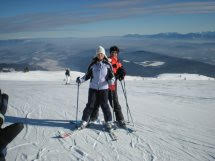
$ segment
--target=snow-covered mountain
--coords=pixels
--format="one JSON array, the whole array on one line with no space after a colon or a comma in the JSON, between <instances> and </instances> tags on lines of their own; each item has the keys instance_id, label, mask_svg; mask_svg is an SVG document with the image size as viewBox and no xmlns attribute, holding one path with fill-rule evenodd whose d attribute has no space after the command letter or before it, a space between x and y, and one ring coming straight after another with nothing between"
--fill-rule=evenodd
<instances>
[{"instance_id":1,"label":"snow-covered mountain","mask_svg":"<svg viewBox=\"0 0 215 161\"><path fill-rule=\"evenodd\" d=\"M130 76L126 77L126 87L128 99L128 103L134 120L136 133L128 133L122 129L114 130L119 141L112 141L107 133L103 131L103 125L99 122L65 139L61 139L57 137L59 131L69 131L75 128L75 125L70 123L71 120L75 120L77 95L77 86L75 82L75 78L84 74L79 72L71 72L72 78L71 85L64 85L64 71L53 72L37 71L25 73L20 72L8 73L0 73L0 89L9 95L9 106L6 115L6 121L5 126L18 121L24 122L25 126L24 129L7 148L7 160L26 161L37 161L82 160L90 161L95 160L128 160L137 161L141 160L168 161L202 161L215 160L215 108L215 86L214 79L200 75L192 74L166 74L160 75L156 78L152 78L134 77ZM80 93L78 119L81 119L82 112L87 102L88 90L89 81L80 85ZM120 83L118 81L118 87L119 100L122 107L125 118L127 119L125 100L122 92ZM100 112L99 120L103 121L103 114ZM128 127L133 127L129 124Z\"/></svg>"},{"instance_id":2,"label":"snow-covered mountain","mask_svg":"<svg viewBox=\"0 0 215 161\"><path fill-rule=\"evenodd\" d=\"M67 67L71 68L72 70L84 72L86 71L87 67L91 60L95 55L95 49L98 45L102 45L106 48L107 56L109 47L116 44L121 48L120 57L124 62L128 75L153 77L163 73L185 73L205 75L211 77L215 77L215 57L214 53L215 49L214 40L185 40L181 41L164 39L164 40L157 39L129 37L104 37L102 38L88 38L82 39L78 38L46 39L31 39L9 40L0 41L0 70L5 67L11 68L12 67L16 69L21 70L28 66L30 70L50 70L52 71L61 70Z\"/></svg>"}]
</instances>

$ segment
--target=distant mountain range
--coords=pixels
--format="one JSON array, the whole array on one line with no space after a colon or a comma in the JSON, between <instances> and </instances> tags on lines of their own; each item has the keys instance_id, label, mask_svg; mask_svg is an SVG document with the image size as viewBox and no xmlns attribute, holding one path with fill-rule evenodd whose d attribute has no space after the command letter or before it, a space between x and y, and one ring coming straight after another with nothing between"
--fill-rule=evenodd
<instances>
[{"instance_id":1,"label":"distant mountain range","mask_svg":"<svg viewBox=\"0 0 215 161\"><path fill-rule=\"evenodd\" d=\"M3 68L13 68L16 70L23 70L27 67L31 70L62 70L69 67L72 70L86 72L88 66L91 60L95 55L95 48L101 44L106 47L117 44L120 48L120 57L126 70L128 75L139 76L155 77L160 74L167 73L190 73L203 75L213 77L215 77L215 65L213 64L215 60L214 47L215 42L213 40L207 41L200 40L182 41L165 40L159 41L158 36L163 37L172 37L181 34L172 33L164 34L152 35L157 39L142 39L143 35L129 35L121 37L92 38L84 39L73 38L51 39L31 39L9 40L0 40L0 70ZM108 48L106 48L107 54L108 56ZM211 64L207 63L210 59ZM140 39L136 39L136 37L140 37Z\"/></svg>"},{"instance_id":2,"label":"distant mountain range","mask_svg":"<svg viewBox=\"0 0 215 161\"><path fill-rule=\"evenodd\" d=\"M163 33L148 35L132 34L124 35L124 37L141 38L156 38L173 39L215 39L215 32L208 32L192 33L182 34L175 32L171 32L169 33Z\"/></svg>"}]
</instances>

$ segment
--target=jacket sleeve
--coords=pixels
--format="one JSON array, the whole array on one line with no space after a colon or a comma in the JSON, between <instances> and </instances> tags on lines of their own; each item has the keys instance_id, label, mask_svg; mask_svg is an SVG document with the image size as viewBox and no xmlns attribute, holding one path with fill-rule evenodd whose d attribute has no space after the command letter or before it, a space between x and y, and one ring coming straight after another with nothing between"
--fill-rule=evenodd
<instances>
[{"instance_id":1,"label":"jacket sleeve","mask_svg":"<svg viewBox=\"0 0 215 161\"><path fill-rule=\"evenodd\" d=\"M88 70L85 75L81 78L80 77L81 83L82 83L90 79L90 77L91 79L93 75L92 72L92 66L88 68Z\"/></svg>"}]
</instances>

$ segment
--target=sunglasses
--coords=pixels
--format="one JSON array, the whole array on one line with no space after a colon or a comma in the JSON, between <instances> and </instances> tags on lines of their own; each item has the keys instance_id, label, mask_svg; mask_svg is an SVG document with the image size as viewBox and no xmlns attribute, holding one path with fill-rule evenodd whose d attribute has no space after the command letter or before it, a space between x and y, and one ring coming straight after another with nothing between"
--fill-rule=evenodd
<instances>
[{"instance_id":1,"label":"sunglasses","mask_svg":"<svg viewBox=\"0 0 215 161\"><path fill-rule=\"evenodd\" d=\"M110 52L113 54L115 53L119 54L117 53L119 52L115 51Z\"/></svg>"}]
</instances>

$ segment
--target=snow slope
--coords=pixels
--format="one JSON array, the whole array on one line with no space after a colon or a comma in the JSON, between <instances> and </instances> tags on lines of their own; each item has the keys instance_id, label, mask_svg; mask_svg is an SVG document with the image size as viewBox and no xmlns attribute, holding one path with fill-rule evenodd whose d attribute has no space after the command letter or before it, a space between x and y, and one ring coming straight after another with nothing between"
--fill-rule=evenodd
<instances>
[{"instance_id":1,"label":"snow slope","mask_svg":"<svg viewBox=\"0 0 215 161\"><path fill-rule=\"evenodd\" d=\"M64 85L64 71L52 72L44 72L36 71L27 73L0 73L0 87L4 93L9 94L9 106L6 115L6 121L5 126L18 121L24 122L25 126L24 130L8 146L6 159L9 161L44 161L99 160L104 160L108 161L117 160L132 160L137 161L141 160L150 161L198 161L215 160L215 81L211 78L195 75L191 75L185 74L180 76L168 74L162 75L157 78L126 77L126 87L128 96L128 100L137 132L130 134L121 129L114 131L120 140L115 142L110 139L109 135L103 131L103 126L99 123L92 125L92 127L79 132L66 139L61 139L57 137L58 131L69 131L76 127L68 121L75 120L77 91L77 87L74 81L77 76L83 75L84 73L72 72L72 78L71 85ZM87 100L89 82L85 82L80 87L80 94L78 118L80 119ZM119 82L119 98L125 118L127 119L125 103L121 87ZM103 116L100 112L100 120L103 121ZM186 81L183 79L186 75Z\"/></svg>"}]
</instances>

